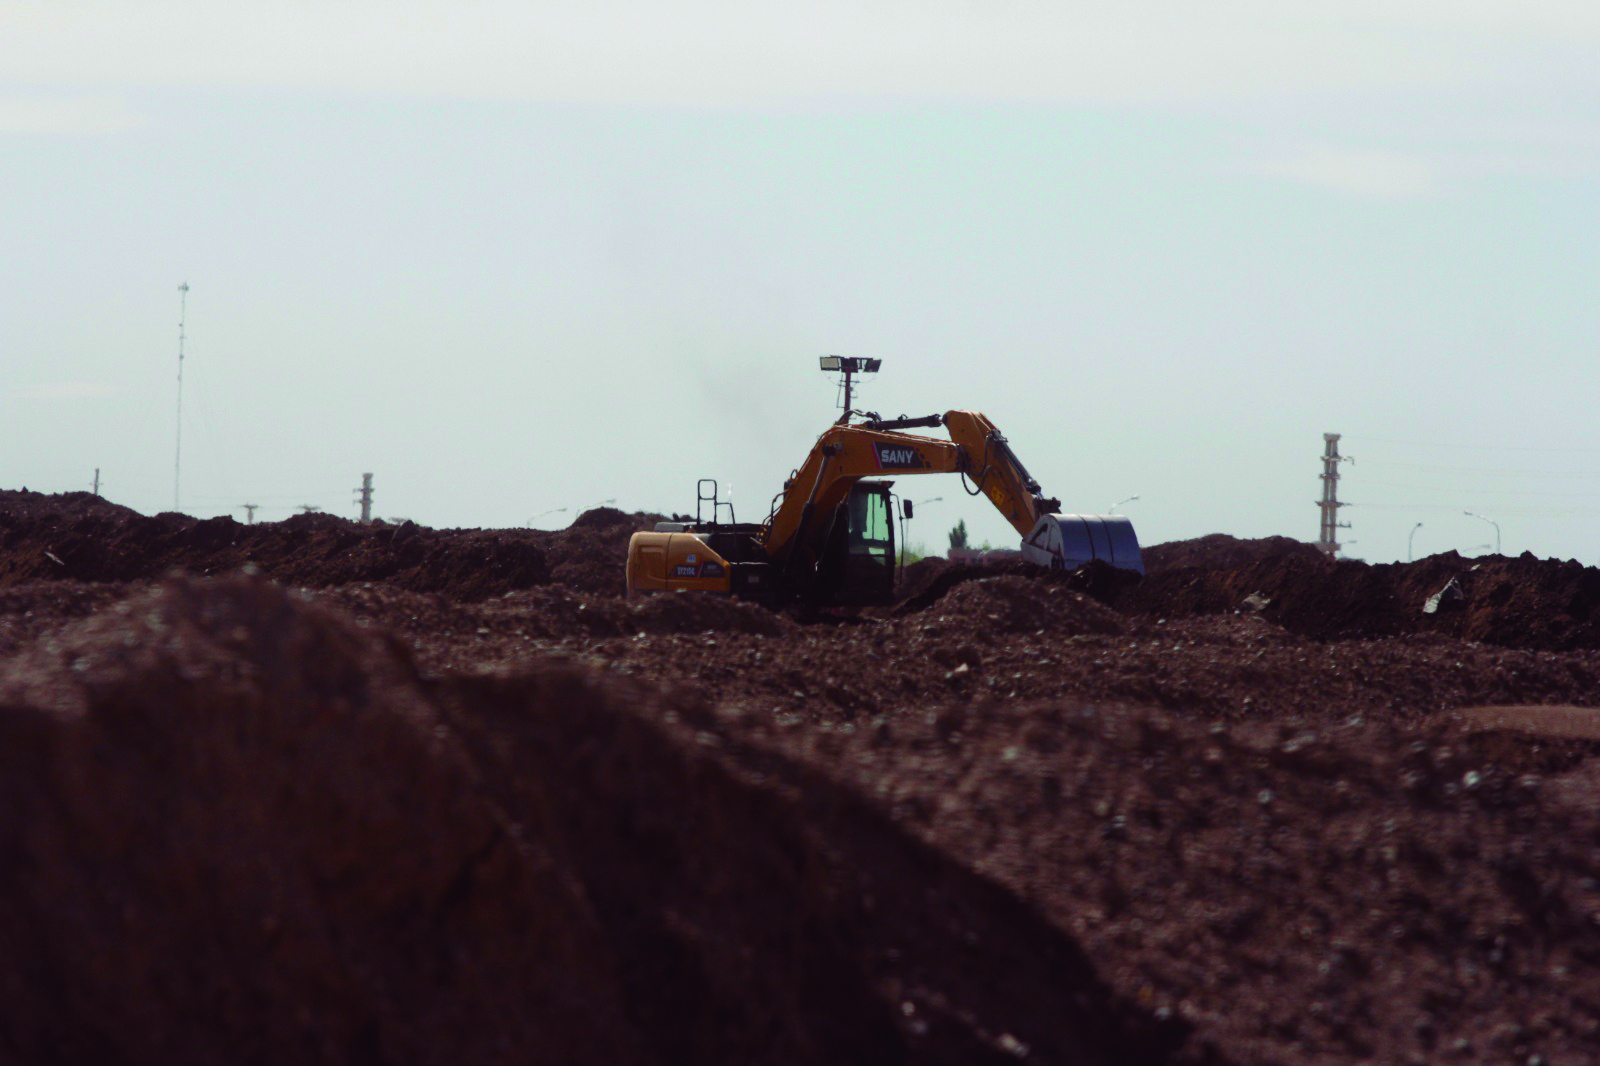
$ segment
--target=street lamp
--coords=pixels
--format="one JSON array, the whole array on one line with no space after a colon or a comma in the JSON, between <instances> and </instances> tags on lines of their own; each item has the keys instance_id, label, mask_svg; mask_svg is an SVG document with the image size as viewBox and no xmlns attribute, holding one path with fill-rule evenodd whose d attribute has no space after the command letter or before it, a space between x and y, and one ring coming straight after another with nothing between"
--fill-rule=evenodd
<instances>
[{"instance_id":1,"label":"street lamp","mask_svg":"<svg viewBox=\"0 0 1600 1066\"><path fill-rule=\"evenodd\" d=\"M562 513L568 510L566 507L560 507L547 510L533 516L525 523L525 527L532 527L533 523L550 514L557 513Z\"/></svg>"},{"instance_id":2,"label":"street lamp","mask_svg":"<svg viewBox=\"0 0 1600 1066\"><path fill-rule=\"evenodd\" d=\"M1412 545L1416 530L1422 528L1423 523L1419 521L1415 524L1408 537L1408 561L1414 561L1414 555L1412 549Z\"/></svg>"},{"instance_id":3,"label":"street lamp","mask_svg":"<svg viewBox=\"0 0 1600 1066\"><path fill-rule=\"evenodd\" d=\"M585 508L584 511L592 510L599 507L613 505L617 502L615 498L609 498L600 501Z\"/></svg>"},{"instance_id":4,"label":"street lamp","mask_svg":"<svg viewBox=\"0 0 1600 1066\"><path fill-rule=\"evenodd\" d=\"M1128 502L1138 501L1141 497L1137 494L1119 501L1113 505L1107 513L1110 514L1117 514L1117 508Z\"/></svg>"},{"instance_id":5,"label":"street lamp","mask_svg":"<svg viewBox=\"0 0 1600 1066\"><path fill-rule=\"evenodd\" d=\"M1500 529L1497 523L1493 520L1483 515L1465 510L1462 514L1482 520L1490 524L1494 527L1496 534L1496 539L1494 547L1496 556L1501 554L1501 544Z\"/></svg>"}]
</instances>

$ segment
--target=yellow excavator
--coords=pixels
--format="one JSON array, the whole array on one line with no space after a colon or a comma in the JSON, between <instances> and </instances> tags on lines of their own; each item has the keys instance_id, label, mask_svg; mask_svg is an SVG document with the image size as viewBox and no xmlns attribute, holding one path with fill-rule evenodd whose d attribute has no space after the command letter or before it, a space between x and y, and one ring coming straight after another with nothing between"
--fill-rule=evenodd
<instances>
[{"instance_id":1,"label":"yellow excavator","mask_svg":"<svg viewBox=\"0 0 1600 1066\"><path fill-rule=\"evenodd\" d=\"M776 606L794 603L826 609L890 604L895 590L896 547L891 482L880 475L959 474L971 495L983 494L1022 535L1022 558L1047 567L1073 569L1095 558L1143 574L1137 537L1124 516L1061 514L1059 500L1046 498L996 427L980 412L957 410L922 417L889 419L850 409L852 375L875 372L882 360L825 355L821 368L844 373L844 414L820 436L803 463L784 484L764 522L739 524L711 478L699 481L696 521L662 522L631 537L626 569L628 595L668 591L697 591L727 594ZM943 426L949 441L905 431ZM912 503L904 500L904 518L912 517Z\"/></svg>"}]
</instances>

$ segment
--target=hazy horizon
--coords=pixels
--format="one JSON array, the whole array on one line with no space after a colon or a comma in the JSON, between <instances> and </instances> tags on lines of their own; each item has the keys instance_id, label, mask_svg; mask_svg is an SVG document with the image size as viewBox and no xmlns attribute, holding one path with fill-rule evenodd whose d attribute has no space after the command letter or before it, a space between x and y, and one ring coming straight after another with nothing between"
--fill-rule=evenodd
<instances>
[{"instance_id":1,"label":"hazy horizon","mask_svg":"<svg viewBox=\"0 0 1600 1066\"><path fill-rule=\"evenodd\" d=\"M509 4L56 3L0 1L0 225L9 255L0 338L0 419L5 487L85 491L99 466L106 498L149 514L172 508L180 283L188 282L181 510L276 521L306 504L351 517L362 472L375 473L376 513L442 526L556 525L606 498L627 510L692 511L698 477L731 484L740 519L756 519L837 411L824 352L882 357L857 406L895 414L985 410L1064 511L1101 512L1119 500L1147 545L1212 533L1316 540L1323 432L1342 433L1347 556L1387 562L1451 549L1474 555L1500 531L1503 551L1597 562L1600 438L1590 417L1600 322L1600 8L1579 4L1376 3L1076 6L1051 4L591 5L577 12ZM958 518L982 541L1014 541L1010 528L948 476L899 483L921 506L910 536L937 553Z\"/></svg>"}]
</instances>

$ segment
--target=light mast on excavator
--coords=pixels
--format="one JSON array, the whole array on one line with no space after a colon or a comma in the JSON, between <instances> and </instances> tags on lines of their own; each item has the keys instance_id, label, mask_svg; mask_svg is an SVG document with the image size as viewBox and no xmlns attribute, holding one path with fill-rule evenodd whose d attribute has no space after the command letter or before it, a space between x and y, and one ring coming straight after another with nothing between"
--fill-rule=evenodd
<instances>
[{"instance_id":1,"label":"light mast on excavator","mask_svg":"<svg viewBox=\"0 0 1600 1066\"><path fill-rule=\"evenodd\" d=\"M875 373L879 371L882 360L874 358L849 357L836 355L825 355L820 357L820 367L825 372L843 372L842 388L843 392L842 411L835 425L846 425L852 412L852 376L857 373Z\"/></svg>"}]
</instances>

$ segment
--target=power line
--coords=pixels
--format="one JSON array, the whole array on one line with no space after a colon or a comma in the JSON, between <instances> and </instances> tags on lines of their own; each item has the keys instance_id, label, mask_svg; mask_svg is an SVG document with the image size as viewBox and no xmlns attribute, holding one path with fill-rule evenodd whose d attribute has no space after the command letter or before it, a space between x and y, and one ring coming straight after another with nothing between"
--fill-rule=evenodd
<instances>
[{"instance_id":1,"label":"power line","mask_svg":"<svg viewBox=\"0 0 1600 1066\"><path fill-rule=\"evenodd\" d=\"M1544 490L1502 489L1483 489L1475 488L1459 490L1449 486L1433 485L1410 485L1380 481L1364 481L1363 485L1400 489L1409 491L1458 495L1515 496L1532 496L1552 498L1600 498L1600 492L1563 493Z\"/></svg>"},{"instance_id":2,"label":"power line","mask_svg":"<svg viewBox=\"0 0 1600 1066\"><path fill-rule=\"evenodd\" d=\"M1430 464L1409 463L1384 460L1368 460L1364 465L1368 467L1390 467L1427 472L1454 474L1472 477L1497 477L1548 478L1586 480L1600 480L1600 472L1588 473L1517 470L1442 466Z\"/></svg>"},{"instance_id":3,"label":"power line","mask_svg":"<svg viewBox=\"0 0 1600 1066\"><path fill-rule=\"evenodd\" d=\"M337 491L312 491L310 492L263 494L254 494L256 499L272 501L302 501L312 499L321 500L342 499L345 493ZM233 500L240 494L237 493L226 493L222 494L211 494L191 495L192 500L206 501Z\"/></svg>"},{"instance_id":4,"label":"power line","mask_svg":"<svg viewBox=\"0 0 1600 1066\"><path fill-rule=\"evenodd\" d=\"M1454 451L1466 449L1485 451L1506 451L1587 454L1600 454L1600 448L1584 448L1514 445L1494 445L1478 443L1442 442L1430 442L1379 437L1358 436L1354 438L1360 444L1370 443L1391 444L1412 447L1429 448Z\"/></svg>"},{"instance_id":5,"label":"power line","mask_svg":"<svg viewBox=\"0 0 1600 1066\"><path fill-rule=\"evenodd\" d=\"M1368 510L1415 511L1437 511L1459 513L1462 509L1459 504L1401 503L1376 503L1356 501L1342 502L1342 506L1357 507ZM1503 516L1564 518L1600 515L1600 510L1574 510L1570 509L1501 507L1496 509L1496 513Z\"/></svg>"}]
</instances>

